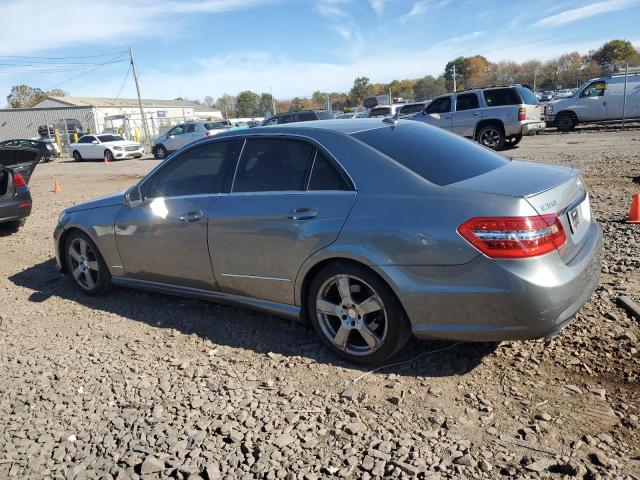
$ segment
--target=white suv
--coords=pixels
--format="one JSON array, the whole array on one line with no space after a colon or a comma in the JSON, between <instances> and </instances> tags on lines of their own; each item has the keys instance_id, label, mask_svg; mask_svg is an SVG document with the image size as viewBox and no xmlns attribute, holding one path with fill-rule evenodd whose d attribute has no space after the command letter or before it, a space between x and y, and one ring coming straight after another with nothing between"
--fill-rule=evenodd
<instances>
[{"instance_id":1,"label":"white suv","mask_svg":"<svg viewBox=\"0 0 640 480\"><path fill-rule=\"evenodd\" d=\"M474 139L482 145L496 150L517 145L523 136L536 134L546 128L543 109L533 91L519 85L468 90L440 96L431 101L422 112L405 118L420 121L449 130L460 135Z\"/></svg>"},{"instance_id":2,"label":"white suv","mask_svg":"<svg viewBox=\"0 0 640 480\"><path fill-rule=\"evenodd\" d=\"M224 131L232 127L231 123L227 120L218 120L216 121L191 121L177 125L155 139L152 151L155 158L159 159L163 159L170 153L177 150L194 141L208 136L212 136Z\"/></svg>"}]
</instances>

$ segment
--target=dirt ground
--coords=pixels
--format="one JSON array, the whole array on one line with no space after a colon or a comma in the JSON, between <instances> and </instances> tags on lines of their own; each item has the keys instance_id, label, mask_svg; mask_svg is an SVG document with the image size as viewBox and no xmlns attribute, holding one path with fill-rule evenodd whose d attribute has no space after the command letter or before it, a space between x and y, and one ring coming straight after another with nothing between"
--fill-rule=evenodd
<instances>
[{"instance_id":1,"label":"dirt ground","mask_svg":"<svg viewBox=\"0 0 640 480\"><path fill-rule=\"evenodd\" d=\"M0 478L182 478L201 479L437 478L640 478L640 345L640 321L615 305L618 295L627 295L640 303L640 226L623 223L633 194L640 192L640 130L582 129L570 134L549 133L524 139L519 147L504 153L520 158L579 166L590 191L594 213L605 232L603 275L600 287L570 326L551 339L496 344L462 344L413 341L388 367L372 372L353 367L325 352L307 326L238 308L135 291L117 290L102 298L86 297L54 269L52 233L60 212L75 203L129 186L158 163L154 159L76 163L64 158L38 167L30 182L35 208L23 229L0 238ZM63 191L53 194L53 180L59 181Z\"/></svg>"}]
</instances>

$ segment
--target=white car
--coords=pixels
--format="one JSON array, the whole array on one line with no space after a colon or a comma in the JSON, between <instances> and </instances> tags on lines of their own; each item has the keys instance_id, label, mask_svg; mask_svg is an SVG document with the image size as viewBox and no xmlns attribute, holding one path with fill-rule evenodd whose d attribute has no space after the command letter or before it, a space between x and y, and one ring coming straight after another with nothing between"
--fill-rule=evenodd
<instances>
[{"instance_id":1,"label":"white car","mask_svg":"<svg viewBox=\"0 0 640 480\"><path fill-rule=\"evenodd\" d=\"M159 159L163 159L170 153L177 150L194 141L205 137L212 136L227 130L232 127L228 119L213 121L191 121L177 125L164 134L156 138L152 150L155 158Z\"/></svg>"},{"instance_id":2,"label":"white car","mask_svg":"<svg viewBox=\"0 0 640 480\"><path fill-rule=\"evenodd\" d=\"M136 158L140 158L144 153L143 146L136 142L126 140L118 135L108 134L92 135L83 135L76 143L70 144L69 151L77 162L86 159L105 159L110 162L115 159Z\"/></svg>"}]
</instances>

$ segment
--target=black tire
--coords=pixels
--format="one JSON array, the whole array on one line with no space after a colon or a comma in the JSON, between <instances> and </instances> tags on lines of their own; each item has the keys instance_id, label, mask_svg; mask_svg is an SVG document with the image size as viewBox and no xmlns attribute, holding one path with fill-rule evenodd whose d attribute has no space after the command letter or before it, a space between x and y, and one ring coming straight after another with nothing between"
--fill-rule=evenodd
<instances>
[{"instance_id":1,"label":"black tire","mask_svg":"<svg viewBox=\"0 0 640 480\"><path fill-rule=\"evenodd\" d=\"M154 149L154 158L159 159L165 159L168 153L167 149L161 144L157 145Z\"/></svg>"},{"instance_id":2,"label":"black tire","mask_svg":"<svg viewBox=\"0 0 640 480\"><path fill-rule=\"evenodd\" d=\"M112 152L108 149L107 148L104 152L103 157L105 159L109 162L110 162L114 161L114 157Z\"/></svg>"},{"instance_id":3,"label":"black tire","mask_svg":"<svg viewBox=\"0 0 640 480\"><path fill-rule=\"evenodd\" d=\"M504 147L505 141L505 135L503 130L498 124L489 124L482 127L478 132L476 138L477 142L486 147L496 150L500 150Z\"/></svg>"},{"instance_id":4,"label":"black tire","mask_svg":"<svg viewBox=\"0 0 640 480\"><path fill-rule=\"evenodd\" d=\"M559 115L556 120L557 130L563 132L568 132L574 130L576 126L576 122L574 116L568 113L564 113Z\"/></svg>"},{"instance_id":5,"label":"black tire","mask_svg":"<svg viewBox=\"0 0 640 480\"><path fill-rule=\"evenodd\" d=\"M111 275L103 258L95 243L83 232L76 230L70 234L65 243L64 257L68 271L76 286L84 293L91 296L98 296L108 292L111 288ZM88 247L86 251L86 257L82 256L82 262L73 255L78 254L83 255L81 246L81 242L85 242ZM77 268L80 268L81 272L76 275ZM70 253L72 248L74 249L74 254ZM88 274L91 279L89 282Z\"/></svg>"},{"instance_id":6,"label":"black tire","mask_svg":"<svg viewBox=\"0 0 640 480\"><path fill-rule=\"evenodd\" d=\"M80 153L76 150L74 150L72 155L74 159L74 160L79 162L83 160L83 159Z\"/></svg>"},{"instance_id":7,"label":"black tire","mask_svg":"<svg viewBox=\"0 0 640 480\"><path fill-rule=\"evenodd\" d=\"M19 219L21 220L16 220L0 223L0 233L5 234L9 234L17 232L25 223L27 219Z\"/></svg>"},{"instance_id":8,"label":"black tire","mask_svg":"<svg viewBox=\"0 0 640 480\"><path fill-rule=\"evenodd\" d=\"M504 148L512 148L518 145L521 141L522 140L522 136L517 136L515 137L511 137L505 140Z\"/></svg>"},{"instance_id":9,"label":"black tire","mask_svg":"<svg viewBox=\"0 0 640 480\"><path fill-rule=\"evenodd\" d=\"M380 364L394 355L405 346L411 335L410 323L402 306L392 290L380 277L364 267L346 262L337 262L326 266L316 275L310 286L306 303L308 316L314 329L325 347L339 357L355 364L371 366ZM338 282L331 284L337 276L342 279L346 277L351 305L347 304L339 290ZM324 301L334 307L341 308L340 315L326 314L318 311L318 301ZM375 297L375 311L360 314L359 307ZM335 341L343 327L349 332L344 336L344 349L337 347ZM360 332L360 327L369 334L373 333L376 340L374 349ZM328 294L333 294L335 299L332 303L327 300Z\"/></svg>"}]
</instances>

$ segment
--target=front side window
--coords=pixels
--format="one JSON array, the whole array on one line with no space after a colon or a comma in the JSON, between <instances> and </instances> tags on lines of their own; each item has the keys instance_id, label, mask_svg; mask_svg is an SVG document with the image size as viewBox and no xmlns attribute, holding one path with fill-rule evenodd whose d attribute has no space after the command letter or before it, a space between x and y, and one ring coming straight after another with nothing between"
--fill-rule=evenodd
<instances>
[{"instance_id":1,"label":"front side window","mask_svg":"<svg viewBox=\"0 0 640 480\"><path fill-rule=\"evenodd\" d=\"M348 183L341 172L338 169L322 152L318 150L313 166L309 181L308 190L318 191L319 190L328 190L332 191L337 190L349 190L350 188Z\"/></svg>"},{"instance_id":2,"label":"front side window","mask_svg":"<svg viewBox=\"0 0 640 480\"><path fill-rule=\"evenodd\" d=\"M93 139L93 137L88 136L84 136L79 139L78 143L82 144L91 143Z\"/></svg>"},{"instance_id":3,"label":"front side window","mask_svg":"<svg viewBox=\"0 0 640 480\"><path fill-rule=\"evenodd\" d=\"M186 129L186 133L191 133L196 131L196 124L187 124Z\"/></svg>"},{"instance_id":4,"label":"front side window","mask_svg":"<svg viewBox=\"0 0 640 480\"><path fill-rule=\"evenodd\" d=\"M293 114L286 114L279 117L277 123L280 124L285 124L294 122L294 118Z\"/></svg>"},{"instance_id":5,"label":"front side window","mask_svg":"<svg viewBox=\"0 0 640 480\"><path fill-rule=\"evenodd\" d=\"M459 94L456 99L456 111L461 111L479 108L479 103L477 95L474 93L469 93L467 94Z\"/></svg>"},{"instance_id":6,"label":"front side window","mask_svg":"<svg viewBox=\"0 0 640 480\"><path fill-rule=\"evenodd\" d=\"M250 138L246 141L237 169L233 185L233 192L299 191L304 190L308 171L310 167L314 148L309 144L303 141L286 139Z\"/></svg>"},{"instance_id":7,"label":"front side window","mask_svg":"<svg viewBox=\"0 0 640 480\"><path fill-rule=\"evenodd\" d=\"M278 123L278 117L273 116L265 121L264 121L263 125L267 126L268 125L274 125Z\"/></svg>"},{"instance_id":8,"label":"front side window","mask_svg":"<svg viewBox=\"0 0 640 480\"><path fill-rule=\"evenodd\" d=\"M176 135L180 135L184 133L185 133L185 125L179 125L169 130L168 135L169 136Z\"/></svg>"},{"instance_id":9,"label":"front side window","mask_svg":"<svg viewBox=\"0 0 640 480\"><path fill-rule=\"evenodd\" d=\"M450 95L446 97L442 97L436 99L430 103L426 110L426 114L431 114L450 113L452 104Z\"/></svg>"},{"instance_id":10,"label":"front side window","mask_svg":"<svg viewBox=\"0 0 640 480\"><path fill-rule=\"evenodd\" d=\"M101 143L106 143L111 142L120 141L124 140L124 138L118 135L99 135L98 138Z\"/></svg>"},{"instance_id":11,"label":"front side window","mask_svg":"<svg viewBox=\"0 0 640 480\"><path fill-rule=\"evenodd\" d=\"M604 96L606 88L606 82L602 81L595 81L588 85L582 92L580 96L583 97L595 97Z\"/></svg>"},{"instance_id":12,"label":"front side window","mask_svg":"<svg viewBox=\"0 0 640 480\"><path fill-rule=\"evenodd\" d=\"M225 171L224 164L234 142L228 141L204 144L186 151L173 159L142 185L143 198L149 198L211 194L220 192L224 181Z\"/></svg>"},{"instance_id":13,"label":"front side window","mask_svg":"<svg viewBox=\"0 0 640 480\"><path fill-rule=\"evenodd\" d=\"M298 112L298 121L302 122L306 121L310 121L317 120L317 115L313 112Z\"/></svg>"},{"instance_id":14,"label":"front side window","mask_svg":"<svg viewBox=\"0 0 640 480\"><path fill-rule=\"evenodd\" d=\"M511 105L516 105L522 103L520 97L514 88L499 88L495 89L485 90L483 94L488 107L493 107Z\"/></svg>"}]
</instances>

